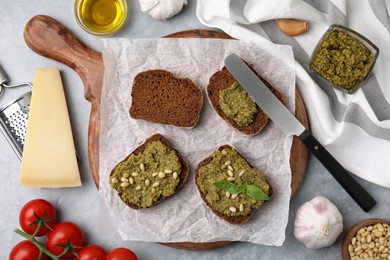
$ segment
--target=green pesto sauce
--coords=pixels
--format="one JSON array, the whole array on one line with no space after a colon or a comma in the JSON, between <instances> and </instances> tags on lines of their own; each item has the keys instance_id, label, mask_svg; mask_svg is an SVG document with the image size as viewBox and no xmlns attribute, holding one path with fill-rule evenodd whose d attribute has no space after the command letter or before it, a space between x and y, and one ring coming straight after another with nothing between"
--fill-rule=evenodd
<instances>
[{"instance_id":1,"label":"green pesto sauce","mask_svg":"<svg viewBox=\"0 0 390 260\"><path fill-rule=\"evenodd\" d=\"M230 182L238 185L245 184L251 184L261 188L264 192L268 194L270 190L270 186L266 181L264 175L258 170L252 167L239 155L235 149L231 148L225 148L226 154L224 155L222 151L217 150L212 155L212 161L198 170L198 174L197 183L200 189L205 195L207 202L217 211L225 215L232 216L241 216L249 214L254 209L262 205L265 201L259 201L252 198L243 193L239 194L237 198L228 198L225 191L213 185L214 182L226 180L230 177L227 172L228 168L225 164L226 161L230 161L233 168L233 172L235 180ZM235 212L231 212L228 207L234 207L238 210ZM243 210L241 213L238 206L241 202L243 205ZM244 169L242 176L238 174Z\"/></svg>"},{"instance_id":2,"label":"green pesto sauce","mask_svg":"<svg viewBox=\"0 0 390 260\"><path fill-rule=\"evenodd\" d=\"M231 86L223 90L219 94L219 103L221 110L225 113L227 117L233 120L240 126L246 126L252 123L256 114L259 112L254 101L248 94L241 85L238 84L238 82L234 82Z\"/></svg>"},{"instance_id":3,"label":"green pesto sauce","mask_svg":"<svg viewBox=\"0 0 390 260\"><path fill-rule=\"evenodd\" d=\"M371 65L371 60L373 59L373 55L365 45L353 37L341 31L331 31L319 47L310 65L312 70L313 70L321 76L341 88L348 90L352 90L368 75Z\"/></svg>"},{"instance_id":4,"label":"green pesto sauce","mask_svg":"<svg viewBox=\"0 0 390 260\"><path fill-rule=\"evenodd\" d=\"M134 204L144 208L152 206L161 196L168 197L174 193L179 182L182 167L176 152L165 145L160 141L156 141L149 143L143 152L137 155L131 154L127 159L116 166L113 174L110 178L110 185L120 194L121 198L124 202ZM128 180L131 176L135 182L127 187L122 187L121 184L122 183L121 178L125 174L129 175ZM160 184L156 187L152 187L155 182ZM144 170L141 170L141 163L144 163ZM174 172L177 172L178 178L174 178ZM115 177L118 183L112 183ZM149 186L144 182L149 179ZM142 189L136 190L137 185ZM165 177L160 177L162 176L161 172L164 173ZM166 170L173 171L170 173L166 172ZM155 174L160 172L160 176Z\"/></svg>"}]
</instances>

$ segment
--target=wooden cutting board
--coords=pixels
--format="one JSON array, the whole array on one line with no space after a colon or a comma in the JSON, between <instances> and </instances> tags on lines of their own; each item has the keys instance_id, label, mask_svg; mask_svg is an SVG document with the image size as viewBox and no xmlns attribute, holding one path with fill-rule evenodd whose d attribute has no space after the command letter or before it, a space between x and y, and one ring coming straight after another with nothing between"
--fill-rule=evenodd
<instances>
[{"instance_id":1,"label":"wooden cutting board","mask_svg":"<svg viewBox=\"0 0 390 260\"><path fill-rule=\"evenodd\" d=\"M91 109L88 133L88 156L89 164L93 178L97 187L99 187L99 151L100 125L100 109L101 93L103 82L104 67L102 54L95 51L86 46L65 27L53 18L43 15L39 15L33 17L26 25L24 31L24 38L27 44L32 50L41 55L60 62L72 68L80 77L84 86L84 96L92 104ZM292 196L296 193L304 176L309 156L308 151L303 143L298 138L294 137L291 151L290 162L292 174ZM233 39L225 33L215 31L201 30L190 30L171 34L164 37L175 38L214 38ZM216 248L228 245L232 241L220 241L209 243L164 243L175 248L194 250L200 250ZM304 126L309 127L304 103L297 88L296 95L296 110L295 114Z\"/></svg>"}]
</instances>

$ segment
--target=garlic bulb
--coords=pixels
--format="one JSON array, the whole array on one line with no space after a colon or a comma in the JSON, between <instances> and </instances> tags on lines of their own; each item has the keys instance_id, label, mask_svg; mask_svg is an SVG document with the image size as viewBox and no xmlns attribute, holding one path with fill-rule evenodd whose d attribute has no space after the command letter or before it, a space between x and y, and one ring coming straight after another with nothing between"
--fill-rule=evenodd
<instances>
[{"instance_id":1,"label":"garlic bulb","mask_svg":"<svg viewBox=\"0 0 390 260\"><path fill-rule=\"evenodd\" d=\"M303 204L297 211L294 226L294 236L309 248L316 249L329 246L333 244L341 233L343 229L343 219L341 214L335 205L330 202L326 197L318 196Z\"/></svg>"},{"instance_id":2,"label":"garlic bulb","mask_svg":"<svg viewBox=\"0 0 390 260\"><path fill-rule=\"evenodd\" d=\"M152 16L152 18L160 20L164 20L170 18L175 15L179 13L182 9L184 4L188 4L186 0L139 0L140 6L141 6L141 10L145 13L147 13Z\"/></svg>"}]
</instances>

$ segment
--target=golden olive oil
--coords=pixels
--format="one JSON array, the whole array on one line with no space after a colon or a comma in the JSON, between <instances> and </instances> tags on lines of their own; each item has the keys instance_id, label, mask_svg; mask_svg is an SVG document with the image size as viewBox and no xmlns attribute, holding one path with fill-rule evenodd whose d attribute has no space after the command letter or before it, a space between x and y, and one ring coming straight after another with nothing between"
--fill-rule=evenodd
<instances>
[{"instance_id":1,"label":"golden olive oil","mask_svg":"<svg viewBox=\"0 0 390 260\"><path fill-rule=\"evenodd\" d=\"M123 1L119 0L83 0L80 6L79 16L83 24L92 31L99 33L114 32L118 30L120 26L124 23L126 14L126 9L124 6Z\"/></svg>"}]
</instances>

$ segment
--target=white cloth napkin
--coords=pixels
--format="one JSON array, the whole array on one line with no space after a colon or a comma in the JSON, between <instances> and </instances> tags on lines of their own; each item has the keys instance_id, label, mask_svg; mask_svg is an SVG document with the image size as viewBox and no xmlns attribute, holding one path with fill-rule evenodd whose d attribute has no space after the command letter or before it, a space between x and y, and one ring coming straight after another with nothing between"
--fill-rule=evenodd
<instances>
[{"instance_id":1,"label":"white cloth napkin","mask_svg":"<svg viewBox=\"0 0 390 260\"><path fill-rule=\"evenodd\" d=\"M379 0L363 0L359 1L347 0L313 1L291 0L277 0L273 1L259 0L221 0L217 1L197 0L197 15L199 20L207 26L221 29L232 37L253 42L260 45L270 41L279 44L286 44L292 47L296 61L296 76L297 85L304 99L313 134L346 169L358 176L366 180L385 187L390 187L390 64L390 24L388 11L389 1ZM316 44L328 27L335 23L347 26L365 36L378 46L380 53L372 74L364 86L353 95L346 94L327 86L319 85L309 76L308 67L310 56ZM286 36L279 31L275 22L275 18L294 18L307 20L309 24L309 31L304 34L294 37Z\"/></svg>"}]
</instances>

